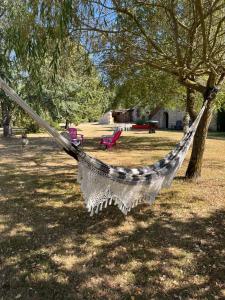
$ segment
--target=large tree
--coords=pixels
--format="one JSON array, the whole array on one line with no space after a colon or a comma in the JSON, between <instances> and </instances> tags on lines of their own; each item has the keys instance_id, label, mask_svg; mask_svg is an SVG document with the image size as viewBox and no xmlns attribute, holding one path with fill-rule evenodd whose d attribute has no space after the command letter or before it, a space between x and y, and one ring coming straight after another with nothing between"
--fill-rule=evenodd
<instances>
[{"instance_id":1,"label":"large tree","mask_svg":"<svg viewBox=\"0 0 225 300\"><path fill-rule=\"evenodd\" d=\"M104 58L111 68L115 68L120 65L125 65L129 68L135 66L142 68L147 65L155 69L164 71L175 76L180 83L188 88L188 97L187 108L193 116L193 99L195 91L200 92L205 101L210 95L210 99L195 136L191 157L186 175L190 178L196 178L200 176L206 136L212 113L213 104L217 90L224 78L225 54L224 24L225 20L225 8L223 0L207 1L200 0L190 1L178 1L174 0L162 1L141 1L137 0L129 1L116 0L112 1L89 1L89 14L87 14L87 5L83 12L82 23L89 28L89 32L94 29L101 38L101 48L105 53ZM96 10L93 17L90 21L92 10ZM99 15L95 22L96 14ZM104 32L108 30L107 36ZM110 31L108 23L111 25Z\"/></svg>"},{"instance_id":2,"label":"large tree","mask_svg":"<svg viewBox=\"0 0 225 300\"><path fill-rule=\"evenodd\" d=\"M180 83L188 88L188 98L187 105L191 115L195 114L192 109L195 91L201 93L204 100L210 97L208 104L195 136L191 157L186 175L190 178L196 178L200 176L206 136L212 113L213 103L216 96L217 89L223 81L225 69L225 41L224 36L225 8L223 0L207 1L200 0L190 1L165 0L161 1L143 1L135 0L131 1L114 0L110 1L89 1L89 10L87 15L87 5L83 11L82 23L88 27L89 31L94 30L101 39L100 47L105 52L104 59L110 67L115 69L119 66L124 65L128 68L149 66L175 76ZM96 11L93 16L92 10ZM110 31L108 23L111 25Z\"/></svg>"}]
</instances>

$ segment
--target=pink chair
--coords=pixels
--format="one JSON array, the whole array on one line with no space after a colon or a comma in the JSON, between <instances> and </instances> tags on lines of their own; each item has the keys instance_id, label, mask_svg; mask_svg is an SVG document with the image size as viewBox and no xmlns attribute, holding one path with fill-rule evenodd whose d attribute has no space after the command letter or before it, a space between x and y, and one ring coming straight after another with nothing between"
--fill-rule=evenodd
<instances>
[{"instance_id":1,"label":"pink chair","mask_svg":"<svg viewBox=\"0 0 225 300\"><path fill-rule=\"evenodd\" d=\"M116 143L120 136L122 132L122 130L119 130L115 132L112 137L102 137L100 141L101 146L102 145L105 145L106 149L112 149L113 146L117 144Z\"/></svg>"},{"instance_id":2,"label":"pink chair","mask_svg":"<svg viewBox=\"0 0 225 300\"><path fill-rule=\"evenodd\" d=\"M77 129L75 128L68 128L68 130L72 144L74 142L80 141L81 144L83 144L84 138L85 137L81 134L77 134Z\"/></svg>"}]
</instances>

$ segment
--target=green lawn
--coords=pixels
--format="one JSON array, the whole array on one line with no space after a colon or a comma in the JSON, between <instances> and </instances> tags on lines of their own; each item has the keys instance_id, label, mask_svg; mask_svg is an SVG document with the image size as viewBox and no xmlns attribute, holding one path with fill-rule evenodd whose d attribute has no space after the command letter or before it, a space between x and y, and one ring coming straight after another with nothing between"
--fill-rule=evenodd
<instances>
[{"instance_id":1,"label":"green lawn","mask_svg":"<svg viewBox=\"0 0 225 300\"><path fill-rule=\"evenodd\" d=\"M182 177L188 162L187 158L171 188L162 191L152 206L140 205L126 217L115 207L109 207L97 216L91 217L86 212L76 179L77 168L74 160L58 149L53 140L43 133L29 136L30 144L22 150L18 136L8 140L0 139L0 299L127 299L225 299L225 139L221 136L209 135L204 161L202 177L197 183L185 182ZM85 138L85 149L94 156L112 164L131 166L149 164L166 154L181 137L181 133L175 132L160 131L155 134L149 134L145 132L124 132L116 149L108 152L98 149L99 136L110 132L110 128L97 125L84 124L79 127Z\"/></svg>"}]
</instances>

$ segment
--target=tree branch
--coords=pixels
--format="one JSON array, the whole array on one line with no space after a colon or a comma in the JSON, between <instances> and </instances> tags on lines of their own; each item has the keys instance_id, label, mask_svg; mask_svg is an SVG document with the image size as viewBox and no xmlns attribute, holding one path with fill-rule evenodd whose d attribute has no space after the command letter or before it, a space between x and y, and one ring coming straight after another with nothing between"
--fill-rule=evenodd
<instances>
[{"instance_id":1,"label":"tree branch","mask_svg":"<svg viewBox=\"0 0 225 300\"><path fill-rule=\"evenodd\" d=\"M175 46L177 55L177 59L179 67L182 67L184 64L183 60L179 43L179 33L177 19L174 12L174 7L171 7L171 9L169 11L173 24L172 28L174 35ZM174 3L174 1L172 0L172 6Z\"/></svg>"},{"instance_id":2,"label":"tree branch","mask_svg":"<svg viewBox=\"0 0 225 300\"><path fill-rule=\"evenodd\" d=\"M182 78L178 81L180 81L180 83L188 88L190 88L203 94L205 93L206 89L206 87L195 81L191 80L188 78Z\"/></svg>"},{"instance_id":3,"label":"tree branch","mask_svg":"<svg viewBox=\"0 0 225 300\"><path fill-rule=\"evenodd\" d=\"M200 20L200 24L202 33L203 43L203 59L206 63L207 59L207 41L206 32L205 19L202 4L202 0L195 0L196 11L198 12Z\"/></svg>"},{"instance_id":4,"label":"tree branch","mask_svg":"<svg viewBox=\"0 0 225 300\"><path fill-rule=\"evenodd\" d=\"M146 40L155 50L161 54L161 55L166 56L166 55L160 47L155 43L153 39L151 39L135 15L129 10L127 8L119 7L115 0L112 0L112 1L114 4L117 12L122 13L126 15L135 22L142 35L146 38Z\"/></svg>"}]
</instances>

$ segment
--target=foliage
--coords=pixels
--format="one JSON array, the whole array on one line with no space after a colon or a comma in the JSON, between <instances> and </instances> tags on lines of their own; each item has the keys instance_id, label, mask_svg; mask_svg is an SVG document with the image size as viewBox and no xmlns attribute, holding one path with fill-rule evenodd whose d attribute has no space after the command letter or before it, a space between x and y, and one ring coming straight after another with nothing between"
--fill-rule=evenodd
<instances>
[{"instance_id":1,"label":"foliage","mask_svg":"<svg viewBox=\"0 0 225 300\"><path fill-rule=\"evenodd\" d=\"M30 119L30 123L29 121L25 126L25 131L28 133L36 133L40 131L40 128L37 123L31 120Z\"/></svg>"},{"instance_id":2,"label":"foliage","mask_svg":"<svg viewBox=\"0 0 225 300\"><path fill-rule=\"evenodd\" d=\"M57 72L57 63L64 48L64 43L68 36L77 42L79 40L87 49L93 53L95 62L104 64L107 73L118 72L121 68L132 71L136 75L149 67L173 75L184 85L204 93L207 80L209 73L211 77L208 84L213 85L223 71L224 54L223 23L223 0L219 0L215 3L207 1L167 1L150 2L134 0L128 2L123 0L113 1L94 0L76 1L64 1L54 0L49 3L44 1L34 0L20 3L20 11L11 13L10 44L20 58L28 58L37 60L45 58L46 49L51 52L51 64ZM27 63L37 71L37 64ZM140 101L142 95L137 95ZM149 86L144 84L144 88Z\"/></svg>"},{"instance_id":3,"label":"foliage","mask_svg":"<svg viewBox=\"0 0 225 300\"><path fill-rule=\"evenodd\" d=\"M62 52L60 59L58 62L58 70L52 81L52 70L49 64L49 59L46 59L45 63L41 68L41 72L42 76L38 79L38 85L36 80L28 76L26 84L24 87L24 93L30 89L28 97L38 103L38 107L34 108L37 110L47 110L50 117L56 121L68 121L77 124L82 121L92 121L97 120L107 107L110 95L106 90L95 68L91 64L90 60L88 61L76 51L76 46L70 43L68 46L72 49L73 54L69 57L66 52L64 56Z\"/></svg>"},{"instance_id":4,"label":"foliage","mask_svg":"<svg viewBox=\"0 0 225 300\"><path fill-rule=\"evenodd\" d=\"M196 79L208 74L218 65L223 65L224 45L223 32L223 0L219 0L215 2L198 0L194 2L190 0L180 1L161 0L149 2L136 0L128 1L121 0L113 1L96 0L74 1L62 1L56 0L49 2L27 1L27 13L28 17L23 20L28 26L26 32L20 30L22 37L23 44L27 43L29 34L33 33L33 39L27 49L36 49L37 54L41 47L33 47L35 43L45 45L48 41L46 37L57 41L69 35L76 39L82 36L82 40L90 50L106 51L106 55L114 65L125 65L129 68L136 66L150 66L178 76L183 84L190 86L201 91L201 83L196 83ZM34 18L39 16L39 22L34 22ZM17 22L20 27L21 22Z\"/></svg>"},{"instance_id":5,"label":"foliage","mask_svg":"<svg viewBox=\"0 0 225 300\"><path fill-rule=\"evenodd\" d=\"M112 68L116 71L124 65L127 69L137 68L142 69L148 66L176 76L180 83L203 93L206 81L201 79L211 76L209 84L214 84L216 79L223 73L224 55L224 40L223 36L224 12L223 0L212 1L188 0L178 1L162 0L149 2L136 0L129 1L119 0L96 0L84 0L78 1L72 0L64 1L54 0L50 2L35 0L20 3L21 8L17 14L11 14L11 26L9 31L11 35L11 43L19 57L44 57L47 47L54 41L51 51L52 55L52 63L57 67L57 61L63 48L65 39L69 36L75 41L79 40L90 51L98 55L98 62L104 61L108 68Z\"/></svg>"},{"instance_id":6,"label":"foliage","mask_svg":"<svg viewBox=\"0 0 225 300\"><path fill-rule=\"evenodd\" d=\"M69 39L64 40L61 48L56 50L58 46L57 41L57 34L50 34L50 27L46 33L44 24L38 23L28 2L14 1L6 0L3 6L3 13L0 19L0 23L2 31L2 42L0 47L1 69L1 77L7 80L10 85L29 103L36 112L47 119L57 121L63 121L67 120L76 124L82 121L90 121L97 120L108 105L110 94L111 93L107 92L97 71L92 64L88 56L79 44ZM13 104L15 108L15 113L19 117L13 116L14 122L23 123L20 118L25 118L25 127L34 127L33 122L30 122L23 112ZM6 103L7 98L3 95L2 99ZM13 103L9 99L8 108ZM11 115L14 112L10 108ZM47 37L47 33L51 35Z\"/></svg>"},{"instance_id":7,"label":"foliage","mask_svg":"<svg viewBox=\"0 0 225 300\"><path fill-rule=\"evenodd\" d=\"M215 103L214 109L217 110L225 109L225 92L223 88L222 90L218 95L216 100Z\"/></svg>"},{"instance_id":8,"label":"foliage","mask_svg":"<svg viewBox=\"0 0 225 300\"><path fill-rule=\"evenodd\" d=\"M26 12L23 16L14 14L12 18L11 40L15 41L15 36L20 37L16 44L17 53L19 57L44 57L47 48L52 44L51 49L52 57L51 64L57 71L57 63L64 48L64 42L69 36L75 41L79 40L88 51L93 53L95 62L103 65L107 74L115 74L122 69L128 71L132 74L118 84L117 94L131 94L126 91L135 91L130 98L135 102L142 101L148 93L149 86L145 79L142 83L142 89L135 89L134 84L140 85L139 74L151 69L160 70L161 74L165 73L175 76L179 83L202 93L206 91L206 85L215 85L223 71L224 55L223 22L223 0L219 0L214 3L207 1L164 1L150 2L134 0L128 2L123 0L113 1L94 0L76 1L63 1L55 0L50 3L36 0L27 1L23 8ZM164 86L163 79L158 81L157 89L154 89L154 98L158 98L156 90L163 94ZM20 27L26 23L27 31ZM169 83L164 89L168 90ZM167 96L166 102L171 98ZM172 81L168 76L168 82ZM39 22L35 21L38 16Z\"/></svg>"},{"instance_id":9,"label":"foliage","mask_svg":"<svg viewBox=\"0 0 225 300\"><path fill-rule=\"evenodd\" d=\"M123 71L122 77L123 76L122 80L120 78L116 80L116 96L114 101L114 105L119 105L127 107L132 107L136 106L144 108L149 111L151 111L158 107L174 108L185 109L184 105L185 89L181 87L173 77L167 74L160 71L155 70L155 71L149 68L144 68L141 70L139 70L133 73L127 71L126 79ZM115 83L115 76L113 79Z\"/></svg>"},{"instance_id":10,"label":"foliage","mask_svg":"<svg viewBox=\"0 0 225 300\"><path fill-rule=\"evenodd\" d=\"M144 125L146 121L146 119L144 118L140 118L142 119L137 119L135 122L135 124L140 125Z\"/></svg>"}]
</instances>

